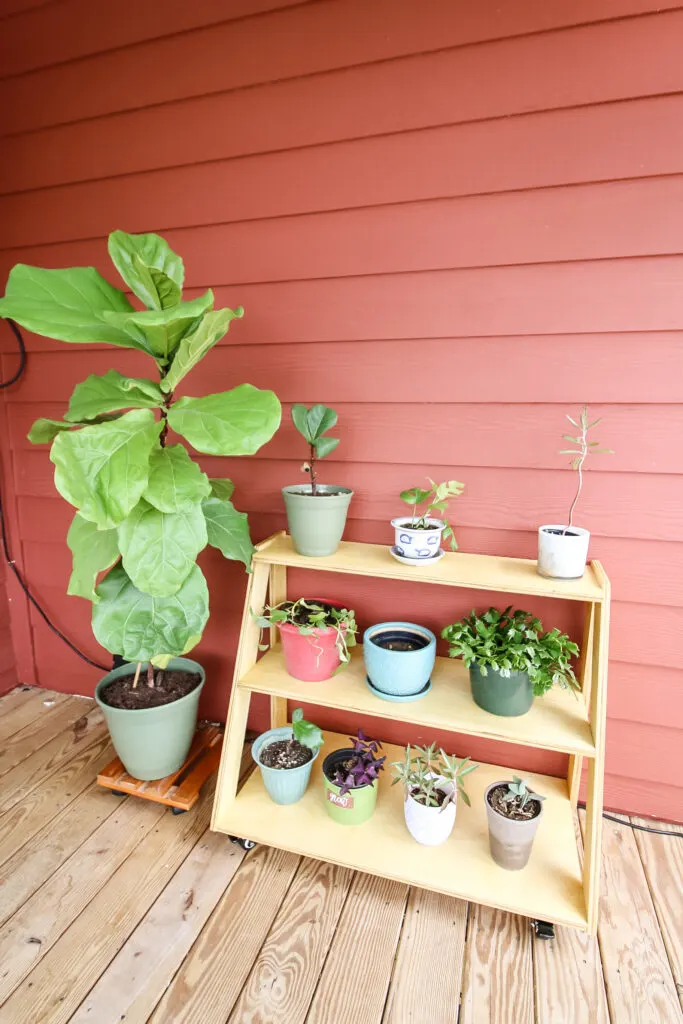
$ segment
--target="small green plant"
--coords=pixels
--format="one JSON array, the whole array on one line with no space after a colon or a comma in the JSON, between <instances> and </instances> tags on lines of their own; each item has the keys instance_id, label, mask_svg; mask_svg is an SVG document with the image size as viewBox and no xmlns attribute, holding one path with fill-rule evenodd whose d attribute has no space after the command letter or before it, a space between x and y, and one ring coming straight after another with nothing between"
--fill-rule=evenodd
<instances>
[{"instance_id":1,"label":"small green plant","mask_svg":"<svg viewBox=\"0 0 683 1024\"><path fill-rule=\"evenodd\" d=\"M460 495L464 488L464 484L454 480L438 484L428 477L431 487L427 489L416 487L400 492L400 498L412 507L411 529L427 529L428 525L427 520L435 514L446 524L442 534L443 539L450 539L450 548L456 551L458 547L452 527L445 518L449 500ZM427 503L425 509L418 515L417 506Z\"/></svg>"},{"instance_id":2,"label":"small green plant","mask_svg":"<svg viewBox=\"0 0 683 1024\"><path fill-rule=\"evenodd\" d=\"M304 719L302 708L296 708L292 714L292 725L293 735L292 739L302 745L314 751L318 750L324 743L322 732L318 726Z\"/></svg>"},{"instance_id":3,"label":"small green plant","mask_svg":"<svg viewBox=\"0 0 683 1024\"><path fill-rule=\"evenodd\" d=\"M433 742L429 747L407 747L404 760L392 763L394 774L393 784L402 783L406 792L410 794L417 802L427 807L440 807L442 811L449 803L456 803L458 793L469 807L470 800L465 790L463 780L467 775L476 769L478 765L470 762L469 757L459 760L453 755L447 755L443 749L438 750Z\"/></svg>"},{"instance_id":4,"label":"small green plant","mask_svg":"<svg viewBox=\"0 0 683 1024\"><path fill-rule=\"evenodd\" d=\"M288 623L295 626L300 634L308 637L312 645L318 652L318 661L323 652L323 648L316 644L316 630L322 628L332 628L336 631L335 643L342 666L350 661L349 649L356 645L357 626L353 609L326 607L321 603L301 598L295 601L285 601L273 606L266 605L260 615L250 612L261 630L268 628L273 625ZM259 644L260 650L268 650L268 644Z\"/></svg>"},{"instance_id":5,"label":"small green plant","mask_svg":"<svg viewBox=\"0 0 683 1024\"><path fill-rule=\"evenodd\" d=\"M521 778L517 776L513 775L513 781L507 784L507 791L501 798L504 803L509 806L511 810L523 810L530 799L534 799L540 802L544 802L545 798L529 788L527 780Z\"/></svg>"},{"instance_id":6,"label":"small green plant","mask_svg":"<svg viewBox=\"0 0 683 1024\"><path fill-rule=\"evenodd\" d=\"M332 409L322 404L316 404L309 409L303 404L297 403L292 406L291 413L293 424L309 445L309 460L303 464L303 470L311 475L311 492L313 496L317 495L317 460L325 457L335 450L339 443L339 439L323 436L326 432L334 427L337 422L337 413Z\"/></svg>"},{"instance_id":7,"label":"small green plant","mask_svg":"<svg viewBox=\"0 0 683 1024\"><path fill-rule=\"evenodd\" d=\"M601 417L589 423L587 406L583 406L578 417L578 421L567 414L566 418L579 431L575 437L569 434L562 435L563 439L572 443L576 448L560 450L558 454L571 455L570 465L578 474L577 489L569 510L568 523L562 532L564 536L572 525L574 511L580 496L583 484L583 469L588 454L613 453L611 449L599 447L599 441L588 441L588 431L601 422Z\"/></svg>"},{"instance_id":8,"label":"small green plant","mask_svg":"<svg viewBox=\"0 0 683 1024\"><path fill-rule=\"evenodd\" d=\"M475 611L461 620L444 628L440 635L450 643L449 657L462 658L468 669L475 661L484 677L490 667L506 678L513 672L528 672L535 696L542 696L555 685L568 689L580 689L571 662L579 653L579 646L557 628L544 633L541 621L528 612L521 610L512 611L512 606L508 606L503 612L493 607L479 617Z\"/></svg>"}]
</instances>

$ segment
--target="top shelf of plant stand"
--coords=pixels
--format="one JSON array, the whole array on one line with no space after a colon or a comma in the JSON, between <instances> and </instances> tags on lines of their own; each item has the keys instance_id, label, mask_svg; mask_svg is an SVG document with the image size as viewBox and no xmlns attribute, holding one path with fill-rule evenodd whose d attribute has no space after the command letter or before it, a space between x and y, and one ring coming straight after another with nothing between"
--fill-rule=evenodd
<instances>
[{"instance_id":1,"label":"top shelf of plant stand","mask_svg":"<svg viewBox=\"0 0 683 1024\"><path fill-rule=\"evenodd\" d=\"M567 581L550 580L538 575L535 560L448 551L436 564L413 567L400 563L390 555L388 546L355 542L342 542L335 554L322 557L303 556L297 553L289 536L279 532L258 545L254 558L257 562L379 578L384 578L514 594L522 594L590 602L602 602L606 596L606 578L598 561L589 562L582 579Z\"/></svg>"}]
</instances>

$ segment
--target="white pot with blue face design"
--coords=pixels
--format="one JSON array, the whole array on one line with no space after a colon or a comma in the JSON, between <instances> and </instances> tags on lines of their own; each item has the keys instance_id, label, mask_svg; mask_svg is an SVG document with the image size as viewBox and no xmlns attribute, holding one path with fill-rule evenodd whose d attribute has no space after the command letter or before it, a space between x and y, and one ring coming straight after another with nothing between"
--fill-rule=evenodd
<instances>
[{"instance_id":1,"label":"white pot with blue face design","mask_svg":"<svg viewBox=\"0 0 683 1024\"><path fill-rule=\"evenodd\" d=\"M395 530L395 544L392 552L401 559L407 560L419 564L429 560L438 559L444 554L441 548L441 537L446 525L443 521L435 518L425 518L425 529L417 529L411 526L412 520L410 516L394 518L391 523Z\"/></svg>"}]
</instances>

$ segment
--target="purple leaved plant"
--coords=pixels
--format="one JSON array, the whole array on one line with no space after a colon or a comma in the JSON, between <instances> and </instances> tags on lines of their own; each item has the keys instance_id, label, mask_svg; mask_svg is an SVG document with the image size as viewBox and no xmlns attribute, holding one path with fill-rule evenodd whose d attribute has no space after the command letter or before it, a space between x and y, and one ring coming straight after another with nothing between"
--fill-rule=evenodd
<instances>
[{"instance_id":1,"label":"purple leaved plant","mask_svg":"<svg viewBox=\"0 0 683 1024\"><path fill-rule=\"evenodd\" d=\"M356 738L350 737L356 762L336 769L333 782L340 787L340 794L344 795L353 789L357 789L371 784L378 779L380 771L384 769L386 759L385 755L379 758L375 756L381 748L381 743L366 736L360 728Z\"/></svg>"}]
</instances>

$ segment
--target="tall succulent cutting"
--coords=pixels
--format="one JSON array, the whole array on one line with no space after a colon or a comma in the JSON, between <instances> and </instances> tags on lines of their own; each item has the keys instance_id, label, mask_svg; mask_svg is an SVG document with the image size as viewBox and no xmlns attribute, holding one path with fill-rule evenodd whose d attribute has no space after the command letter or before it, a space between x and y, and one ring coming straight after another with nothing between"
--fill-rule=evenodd
<instances>
[{"instance_id":1,"label":"tall succulent cutting","mask_svg":"<svg viewBox=\"0 0 683 1024\"><path fill-rule=\"evenodd\" d=\"M94 636L106 649L131 661L147 661L164 668L170 658L189 652L200 640L209 612L208 588L195 559L207 543L221 550L225 558L242 560L249 571L253 551L246 514L238 512L230 501L234 487L229 479L209 479L182 443L168 443L169 426L201 454L232 456L253 454L272 437L280 424L281 408L275 393L246 384L202 397L174 397L179 383L226 333L233 319L243 316L243 309L215 309L212 290L190 301L182 301L184 261L156 234L130 235L118 230L109 236L109 254L124 283L147 308L139 310L92 267L49 270L18 264L12 269L0 307L0 317L12 319L34 333L73 343L101 342L146 353L155 363L155 379L127 377L112 369L102 375L92 375L76 386L63 420L37 419L28 436L33 443L50 443L57 491L77 510L66 538L74 558L68 593L92 600ZM109 570L97 587L97 575Z\"/></svg>"}]
</instances>

